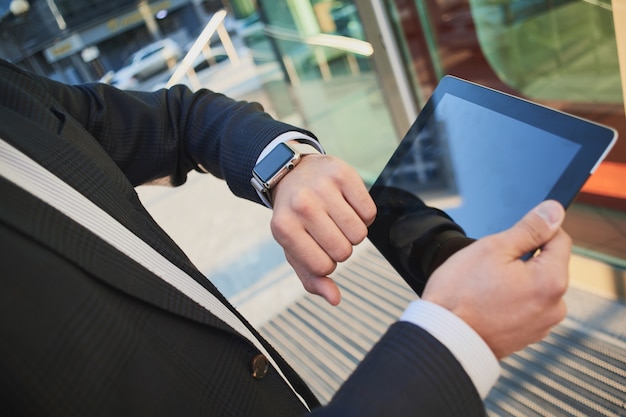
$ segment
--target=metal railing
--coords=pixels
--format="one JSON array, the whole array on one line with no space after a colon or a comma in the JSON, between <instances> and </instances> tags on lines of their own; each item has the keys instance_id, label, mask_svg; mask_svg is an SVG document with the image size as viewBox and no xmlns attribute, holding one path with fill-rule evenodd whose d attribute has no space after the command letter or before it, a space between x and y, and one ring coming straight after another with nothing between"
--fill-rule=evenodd
<instances>
[{"instance_id":1,"label":"metal railing","mask_svg":"<svg viewBox=\"0 0 626 417\"><path fill-rule=\"evenodd\" d=\"M193 88L197 89L202 87L194 68L194 64L197 58L202 53L207 61L211 60L210 40L216 32L231 62L236 65L239 63L239 56L225 27L224 22L227 12L223 9L215 13L193 44L172 75L166 83L166 89L179 82L186 76L189 80Z\"/></svg>"},{"instance_id":2,"label":"metal railing","mask_svg":"<svg viewBox=\"0 0 626 417\"><path fill-rule=\"evenodd\" d=\"M369 42L345 36L321 33L304 37L296 31L272 26L266 26L263 31L268 36L276 39L299 42L313 47L315 58L323 79L328 80L332 77L326 55L323 48L329 48L346 53L349 67L354 74L360 72L354 55L369 57L373 54L373 47ZM194 68L197 59L202 53L208 62L212 59L210 43L212 37L217 34L230 60L234 65L238 65L240 61L239 55L224 24L227 12L223 9L214 14L185 56L178 65L166 84L166 89L179 82L186 76L195 90L202 87L201 83ZM294 84L299 84L299 78L292 60L287 54L281 57L290 81Z\"/></svg>"},{"instance_id":3,"label":"metal railing","mask_svg":"<svg viewBox=\"0 0 626 417\"><path fill-rule=\"evenodd\" d=\"M368 57L372 55L374 51L372 46L369 42L345 36L320 33L313 35L303 37L296 31L273 26L265 26L264 33L268 36L280 40L298 42L313 47L314 56L320 71L323 80L330 80L332 77L326 54L323 49L326 47L346 53L346 57L349 67L353 74L359 74L359 68L355 56L357 55ZM289 55L284 55L281 58L291 83L296 86L299 82L299 78L293 61Z\"/></svg>"}]
</instances>

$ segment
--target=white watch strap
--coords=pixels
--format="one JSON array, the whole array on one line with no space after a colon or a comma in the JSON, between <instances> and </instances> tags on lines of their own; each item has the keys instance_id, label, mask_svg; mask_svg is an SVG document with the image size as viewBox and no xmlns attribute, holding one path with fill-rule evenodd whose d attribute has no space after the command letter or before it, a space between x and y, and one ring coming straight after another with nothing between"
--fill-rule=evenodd
<instances>
[{"instance_id":1,"label":"white watch strap","mask_svg":"<svg viewBox=\"0 0 626 417\"><path fill-rule=\"evenodd\" d=\"M0 175L63 213L114 247L152 272L157 276L180 291L234 329L256 346L266 357L307 409L309 408L305 401L293 387L264 346L244 324L241 320L212 294L187 274L168 260L103 210L66 183L33 160L0 138Z\"/></svg>"},{"instance_id":2,"label":"white watch strap","mask_svg":"<svg viewBox=\"0 0 626 417\"><path fill-rule=\"evenodd\" d=\"M317 149L321 154L325 153L324 149L318 141L297 131L288 131L278 136L271 141L263 150L257 159L257 164L264 157L276 146L280 143L286 142L295 141L303 143L307 143Z\"/></svg>"},{"instance_id":3,"label":"white watch strap","mask_svg":"<svg viewBox=\"0 0 626 417\"><path fill-rule=\"evenodd\" d=\"M288 146L298 153L302 155L317 154L321 154L321 153L318 149L311 145L307 143L292 141L291 141L287 143Z\"/></svg>"}]
</instances>

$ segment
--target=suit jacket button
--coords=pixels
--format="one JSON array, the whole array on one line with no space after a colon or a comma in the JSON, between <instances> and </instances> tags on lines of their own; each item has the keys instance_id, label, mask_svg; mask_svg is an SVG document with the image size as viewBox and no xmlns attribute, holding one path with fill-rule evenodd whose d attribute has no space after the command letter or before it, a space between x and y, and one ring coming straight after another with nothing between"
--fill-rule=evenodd
<instances>
[{"instance_id":1,"label":"suit jacket button","mask_svg":"<svg viewBox=\"0 0 626 417\"><path fill-rule=\"evenodd\" d=\"M269 362L267 358L262 354L257 354L252 360L251 367L252 365L252 376L257 379L261 379L266 376L269 370Z\"/></svg>"}]
</instances>

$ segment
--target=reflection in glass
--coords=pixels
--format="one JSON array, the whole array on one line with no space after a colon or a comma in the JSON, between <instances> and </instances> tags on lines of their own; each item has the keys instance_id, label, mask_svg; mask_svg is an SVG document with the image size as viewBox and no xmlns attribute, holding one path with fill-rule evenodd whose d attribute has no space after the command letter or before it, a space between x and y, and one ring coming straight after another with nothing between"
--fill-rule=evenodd
<instances>
[{"instance_id":1,"label":"reflection in glass","mask_svg":"<svg viewBox=\"0 0 626 417\"><path fill-rule=\"evenodd\" d=\"M428 205L441 208L464 229L469 237L478 238L501 231L511 226L538 203L546 198L580 148L580 145L495 111L450 94L445 94L432 114L426 120L424 124L412 129L384 170L375 186L390 186L422 200Z\"/></svg>"},{"instance_id":2,"label":"reflection in glass","mask_svg":"<svg viewBox=\"0 0 626 417\"><path fill-rule=\"evenodd\" d=\"M471 0L470 4L478 38L483 53L491 66L502 80L528 97L544 100L570 100L580 102L599 102L622 103L622 97L616 41L610 2L561 0L507 1Z\"/></svg>"},{"instance_id":3,"label":"reflection in glass","mask_svg":"<svg viewBox=\"0 0 626 417\"><path fill-rule=\"evenodd\" d=\"M339 156L357 169L366 182L371 184L395 149L399 139L405 132L396 132L386 102L371 61L372 48L364 37L363 27L355 5L352 1L266 0L259 3L259 30L246 32L244 37L256 60L276 59L289 86L285 94L292 99L292 109L296 108L304 126L315 134L321 141L327 152Z\"/></svg>"}]
</instances>

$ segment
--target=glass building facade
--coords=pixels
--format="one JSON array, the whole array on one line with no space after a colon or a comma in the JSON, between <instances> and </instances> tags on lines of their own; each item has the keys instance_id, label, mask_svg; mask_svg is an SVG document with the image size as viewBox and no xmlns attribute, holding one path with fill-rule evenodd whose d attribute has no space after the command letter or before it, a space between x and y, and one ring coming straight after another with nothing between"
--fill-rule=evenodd
<instances>
[{"instance_id":1,"label":"glass building facade","mask_svg":"<svg viewBox=\"0 0 626 417\"><path fill-rule=\"evenodd\" d=\"M376 176L441 78L450 74L616 128L622 138L626 133L626 119L624 113L623 77L620 72L619 47L626 47L626 35L619 32L618 20L626 27L626 10L619 9L621 2L568 0L346 0L339 1L309 0L262 0L257 3L257 12L247 19L260 21L257 31L249 34L246 39L249 47L258 54L278 57L289 81L293 108L297 108L304 122L321 137L329 151L339 155L357 167L367 183ZM570 211L568 229L579 252L624 269L626 253L626 141L621 139L584 188ZM314 39L319 33L369 41L373 46L373 54L367 56L315 44ZM626 65L626 56L622 56L622 72Z\"/></svg>"},{"instance_id":2,"label":"glass building facade","mask_svg":"<svg viewBox=\"0 0 626 417\"><path fill-rule=\"evenodd\" d=\"M3 16L0 54L36 71L69 82L90 81L119 66L135 50L157 37L171 37L183 44L195 38L213 12L225 7L234 21L233 38L251 53L268 106L276 117L306 127L317 134L327 150L354 165L367 183L372 183L443 75L450 74L616 128L621 138L570 209L570 217L590 222L572 222L568 227L578 251L623 269L626 265L626 141L626 120L624 110L624 82L626 66L626 6L621 1L599 0L237 0L212 1L180 0L30 0L31 8L27 16ZM98 47L98 58L87 62L82 54L87 47ZM148 7L150 17L141 14L141 7Z\"/></svg>"}]
</instances>

